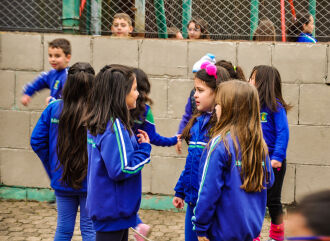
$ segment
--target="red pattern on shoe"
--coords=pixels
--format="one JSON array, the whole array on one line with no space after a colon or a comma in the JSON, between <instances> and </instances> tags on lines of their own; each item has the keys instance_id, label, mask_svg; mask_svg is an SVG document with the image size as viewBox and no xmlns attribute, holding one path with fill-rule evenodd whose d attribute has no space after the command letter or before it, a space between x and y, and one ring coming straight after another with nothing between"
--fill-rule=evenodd
<instances>
[{"instance_id":1,"label":"red pattern on shoe","mask_svg":"<svg viewBox=\"0 0 330 241\"><path fill-rule=\"evenodd\" d=\"M149 225L143 223L139 223L136 229L137 232L138 232L144 236L147 237L149 236L150 232L151 229ZM134 233L134 237L136 241L145 241L145 239L137 234L137 233Z\"/></svg>"},{"instance_id":2,"label":"red pattern on shoe","mask_svg":"<svg viewBox=\"0 0 330 241\"><path fill-rule=\"evenodd\" d=\"M269 233L269 237L275 240L280 241L284 240L284 225L283 223L278 225L274 225L276 224L271 223L271 225Z\"/></svg>"}]
</instances>

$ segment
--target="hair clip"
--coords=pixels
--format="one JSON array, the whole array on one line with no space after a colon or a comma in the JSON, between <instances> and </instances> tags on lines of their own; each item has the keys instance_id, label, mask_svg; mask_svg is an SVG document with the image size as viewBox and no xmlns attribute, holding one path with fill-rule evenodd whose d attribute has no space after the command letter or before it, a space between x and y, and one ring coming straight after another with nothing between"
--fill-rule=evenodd
<instances>
[{"instance_id":1,"label":"hair clip","mask_svg":"<svg viewBox=\"0 0 330 241\"><path fill-rule=\"evenodd\" d=\"M216 80L217 78L217 67L213 64L209 62L204 62L203 64L202 62L201 69L205 69L207 74L214 77Z\"/></svg>"},{"instance_id":2,"label":"hair clip","mask_svg":"<svg viewBox=\"0 0 330 241\"><path fill-rule=\"evenodd\" d=\"M233 68L236 73L236 71L237 67L234 65Z\"/></svg>"}]
</instances>

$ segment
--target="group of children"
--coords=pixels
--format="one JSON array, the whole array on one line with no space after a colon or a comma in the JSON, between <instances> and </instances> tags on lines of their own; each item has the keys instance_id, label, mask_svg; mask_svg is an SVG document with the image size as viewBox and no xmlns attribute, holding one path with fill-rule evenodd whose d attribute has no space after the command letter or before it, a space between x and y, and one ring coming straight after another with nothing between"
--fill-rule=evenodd
<instances>
[{"instance_id":1,"label":"group of children","mask_svg":"<svg viewBox=\"0 0 330 241\"><path fill-rule=\"evenodd\" d=\"M315 43L318 41L313 37L314 25L314 20L313 16L309 13L305 12L298 12L295 17L290 23L287 30L288 41L293 42L306 42ZM112 36L119 37L129 37L133 32L133 28L132 21L129 15L125 13L118 13L114 15L113 22L111 28ZM188 23L187 26L188 39L192 40L201 39L210 39L207 22L201 18L196 17L191 19ZM259 22L258 26L253 35L253 40L258 41L276 41L276 34L275 27L272 21L267 18L262 18ZM168 28L168 38L173 39L184 39L180 30L176 27L173 26Z\"/></svg>"},{"instance_id":2,"label":"group of children","mask_svg":"<svg viewBox=\"0 0 330 241\"><path fill-rule=\"evenodd\" d=\"M133 227L144 236L148 234L150 227L142 222L138 215L141 198L141 170L150 160L151 144L159 146L176 146L177 150L181 151L181 143L184 139L188 145L188 154L185 167L174 189L173 205L177 208L183 208L186 202L185 241L204 240L258 240L267 206L271 217L270 240L283 240L284 236L281 197L281 191L286 168L286 153L289 137L287 114L290 106L283 100L280 75L276 68L263 65L254 67L247 82L241 68L223 60L216 62L214 55L208 54L197 61L193 68L194 76L194 88L189 97L177 135L170 137L163 137L156 132L153 115L150 106L150 84L147 76L142 70L116 64L104 66L96 76L92 66L87 63L77 63L68 68L71 52L70 43L64 39L56 39L48 44L49 61L53 69L47 73L43 73L33 83L26 85L21 102L27 105L35 92L45 88L51 89L51 94L46 100L48 105L42 114L32 133L31 146L40 158L51 181L51 186L55 191L58 214L55 240L70 240L73 234L77 210L80 205L80 226L83 240L108 240L121 241L128 240L128 228ZM145 240L140 235L135 234L136 240Z\"/></svg>"}]
</instances>

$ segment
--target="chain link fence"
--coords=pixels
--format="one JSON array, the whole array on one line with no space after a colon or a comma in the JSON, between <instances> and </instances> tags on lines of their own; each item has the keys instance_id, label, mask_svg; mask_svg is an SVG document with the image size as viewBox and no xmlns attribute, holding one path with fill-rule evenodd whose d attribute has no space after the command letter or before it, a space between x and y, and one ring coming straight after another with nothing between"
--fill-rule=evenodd
<instances>
[{"instance_id":1,"label":"chain link fence","mask_svg":"<svg viewBox=\"0 0 330 241\"><path fill-rule=\"evenodd\" d=\"M180 29L186 38L187 24L191 17L202 19L208 31L210 39L217 40L250 40L261 20L267 19L273 23L276 40L282 41L285 26L286 37L290 37L289 24L297 12L309 12L315 17L315 36L318 41L330 41L330 0L324 0L207 0L102 0L70 0L74 3L69 6L66 2L71 2L67 0L0 0L0 31L63 32L69 31L81 34L111 35L110 27L115 13L125 12L132 18L134 29L133 36L141 36L149 38L167 37L167 32L174 27ZM78 9L85 5L80 14ZM71 21L68 26L65 20ZM75 8L72 12L69 8ZM68 17L70 10L72 14Z\"/></svg>"}]
</instances>

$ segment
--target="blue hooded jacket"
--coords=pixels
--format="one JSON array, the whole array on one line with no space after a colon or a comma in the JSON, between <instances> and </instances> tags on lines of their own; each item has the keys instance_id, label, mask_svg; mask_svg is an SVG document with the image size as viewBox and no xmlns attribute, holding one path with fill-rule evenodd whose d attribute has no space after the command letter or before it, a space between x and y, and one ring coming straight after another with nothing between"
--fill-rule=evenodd
<instances>
[{"instance_id":1,"label":"blue hooded jacket","mask_svg":"<svg viewBox=\"0 0 330 241\"><path fill-rule=\"evenodd\" d=\"M46 88L50 89L50 96L51 96L55 99L60 99L62 94L62 90L66 81L69 67L66 68L62 70L59 70L53 69L48 72L43 72L32 82L27 84L24 88L23 93L30 96L34 95L36 91L37 92L41 90Z\"/></svg>"},{"instance_id":2,"label":"blue hooded jacket","mask_svg":"<svg viewBox=\"0 0 330 241\"><path fill-rule=\"evenodd\" d=\"M67 186L60 181L62 174L62 168L57 169L59 163L57 153L56 151L57 147L58 130L58 126L60 115L62 111L63 105L63 100L58 100L50 103L47 107L43 112L36 125L32 133L30 142L31 146L34 151L38 156L42 162L47 173L51 181L51 186L55 191L55 195L67 195L86 194L87 190L87 182L85 178L82 184L83 187L81 189L77 190Z\"/></svg>"},{"instance_id":3,"label":"blue hooded jacket","mask_svg":"<svg viewBox=\"0 0 330 241\"><path fill-rule=\"evenodd\" d=\"M117 118L113 123L109 122L104 133L94 136L89 133L87 137L88 161L89 159L87 177L88 189L86 205L89 215L93 222L95 230L105 232L126 229L130 227L135 227L137 219L137 215L140 205L142 191L141 182L141 170L145 164L149 163L150 159L151 145L147 143L138 144L134 135L131 135Z\"/></svg>"},{"instance_id":4,"label":"blue hooded jacket","mask_svg":"<svg viewBox=\"0 0 330 241\"><path fill-rule=\"evenodd\" d=\"M277 111L273 112L266 107L262 107L260 113L261 117L261 121L263 136L268 147L269 155L271 160L276 160L281 162L286 158L286 154L289 138L289 129L286 111L282 105L278 101Z\"/></svg>"},{"instance_id":5,"label":"blue hooded jacket","mask_svg":"<svg viewBox=\"0 0 330 241\"><path fill-rule=\"evenodd\" d=\"M228 241L235 240L252 240L260 234L266 210L267 196L267 189L264 189L260 192L247 192L240 188L242 184L241 174L240 176L241 168L240 153L238 153L238 161L236 158L236 151L232 140L230 134L226 134L231 157L229 156L224 143L219 136L212 139L207 152L203 154L202 163L204 163L200 171L202 175L197 204L194 210L194 215L192 219L193 224L198 236L207 236L211 241L216 240L224 240ZM270 188L274 181L274 175L268 155L267 159L263 161L263 165L267 167L264 172L269 177L268 182L264 181L264 187Z\"/></svg>"},{"instance_id":6,"label":"blue hooded jacket","mask_svg":"<svg viewBox=\"0 0 330 241\"><path fill-rule=\"evenodd\" d=\"M149 105L145 105L145 111L143 115L144 121L142 120L138 120L134 121L133 132L134 130L135 135L139 134L138 129L140 129L146 131L150 139L150 143L157 146L172 146L176 144L177 142L177 136L169 137L164 137L160 135L156 132L156 126L155 128L154 118L151 109Z\"/></svg>"},{"instance_id":7,"label":"blue hooded jacket","mask_svg":"<svg viewBox=\"0 0 330 241\"><path fill-rule=\"evenodd\" d=\"M205 113L198 117L190 130L190 137L188 149L188 155L186 159L185 167L179 178L179 179L174 189L175 191L175 196L184 199L186 203L194 206L197 200L198 194L199 185L198 176L200 161L203 151L209 140L208 131L209 131L208 124L211 117L211 113Z\"/></svg>"}]
</instances>

